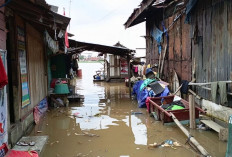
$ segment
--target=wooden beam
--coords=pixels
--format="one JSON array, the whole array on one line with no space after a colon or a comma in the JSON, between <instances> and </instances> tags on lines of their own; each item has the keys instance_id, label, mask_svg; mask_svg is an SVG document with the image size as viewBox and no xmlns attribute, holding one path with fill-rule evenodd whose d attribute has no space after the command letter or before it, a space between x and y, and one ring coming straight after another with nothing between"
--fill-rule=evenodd
<instances>
[{"instance_id":1,"label":"wooden beam","mask_svg":"<svg viewBox=\"0 0 232 157\"><path fill-rule=\"evenodd\" d=\"M188 138L189 141L196 146L196 147L201 153L203 155L207 157L210 157L209 153L204 149L188 131L179 121L175 116L174 114L170 112L172 118L177 125L183 132Z\"/></svg>"},{"instance_id":2,"label":"wooden beam","mask_svg":"<svg viewBox=\"0 0 232 157\"><path fill-rule=\"evenodd\" d=\"M193 95L190 94L189 97L189 113L190 123L190 127L191 129L195 129L196 128L195 119L195 103Z\"/></svg>"}]
</instances>

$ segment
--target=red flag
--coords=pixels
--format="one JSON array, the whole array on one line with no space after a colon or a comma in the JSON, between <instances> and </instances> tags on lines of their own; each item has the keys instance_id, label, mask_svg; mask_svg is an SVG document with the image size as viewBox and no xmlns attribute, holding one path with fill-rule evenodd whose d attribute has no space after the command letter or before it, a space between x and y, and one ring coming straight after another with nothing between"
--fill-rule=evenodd
<instances>
[{"instance_id":1,"label":"red flag","mask_svg":"<svg viewBox=\"0 0 232 157\"><path fill-rule=\"evenodd\" d=\"M67 29L66 28L65 35L65 45L68 49L69 48L69 44L68 35ZM65 8L63 8L63 13L65 17Z\"/></svg>"}]
</instances>

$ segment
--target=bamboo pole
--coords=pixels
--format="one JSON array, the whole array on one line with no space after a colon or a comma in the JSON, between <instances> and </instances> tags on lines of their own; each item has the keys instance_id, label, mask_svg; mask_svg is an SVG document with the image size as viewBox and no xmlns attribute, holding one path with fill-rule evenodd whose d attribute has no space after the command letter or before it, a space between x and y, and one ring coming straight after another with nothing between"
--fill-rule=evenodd
<instances>
[{"instance_id":1,"label":"bamboo pole","mask_svg":"<svg viewBox=\"0 0 232 157\"><path fill-rule=\"evenodd\" d=\"M176 91L175 91L173 95L175 95L181 88L183 84L181 84L181 87L180 85Z\"/></svg>"},{"instance_id":2,"label":"bamboo pole","mask_svg":"<svg viewBox=\"0 0 232 157\"><path fill-rule=\"evenodd\" d=\"M193 91L191 89L187 90L198 99L201 100L202 98Z\"/></svg>"},{"instance_id":3,"label":"bamboo pole","mask_svg":"<svg viewBox=\"0 0 232 157\"><path fill-rule=\"evenodd\" d=\"M160 53L158 66L158 74L160 77L160 66L161 62L162 50Z\"/></svg>"},{"instance_id":4,"label":"bamboo pole","mask_svg":"<svg viewBox=\"0 0 232 157\"><path fill-rule=\"evenodd\" d=\"M165 46L162 62L159 76L160 78L162 75L163 70L163 66L164 62L167 49L167 43Z\"/></svg>"},{"instance_id":5,"label":"bamboo pole","mask_svg":"<svg viewBox=\"0 0 232 157\"><path fill-rule=\"evenodd\" d=\"M196 147L201 153L203 155L207 157L210 157L209 153L197 142L195 138L191 136L191 135L187 130L179 121L175 116L174 114L170 112L170 113L172 117L172 118L177 125L183 132L188 138L189 141L196 146Z\"/></svg>"},{"instance_id":6,"label":"bamboo pole","mask_svg":"<svg viewBox=\"0 0 232 157\"><path fill-rule=\"evenodd\" d=\"M195 129L195 103L194 98L192 94L190 94L189 97L189 111L190 123L190 127L191 129Z\"/></svg>"}]
</instances>

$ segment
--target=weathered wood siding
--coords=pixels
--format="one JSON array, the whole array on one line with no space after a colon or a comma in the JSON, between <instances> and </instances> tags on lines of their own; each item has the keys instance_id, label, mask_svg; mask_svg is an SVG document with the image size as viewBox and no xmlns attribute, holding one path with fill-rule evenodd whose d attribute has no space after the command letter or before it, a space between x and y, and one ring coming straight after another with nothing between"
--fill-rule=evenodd
<instances>
[{"instance_id":1,"label":"weathered wood siding","mask_svg":"<svg viewBox=\"0 0 232 157\"><path fill-rule=\"evenodd\" d=\"M170 29L168 32L169 39L167 42L167 39L165 35L163 35L162 49L162 53L164 53L165 46L168 45L167 50L165 58L163 70L164 78L167 81L169 77L170 79L171 73L174 69L175 70L180 80L186 80L191 81L192 72L191 71L192 64L191 51L191 40L189 36L190 36L190 25L188 24L184 24L185 16L182 16L182 17L178 19L174 25ZM155 26L158 28L163 32L163 28L161 24L161 21L155 22L155 20L149 20L147 21L146 30L146 43L147 49L146 56L147 64L152 64L159 63L159 57L157 43L153 38L151 35L152 28L153 30ZM173 16L168 18L164 20L164 24L167 29L169 25L171 25L176 15Z\"/></svg>"},{"instance_id":2,"label":"weathered wood siding","mask_svg":"<svg viewBox=\"0 0 232 157\"><path fill-rule=\"evenodd\" d=\"M196 62L196 81L201 82L224 81L232 79L231 74L232 63L231 59L232 43L232 2L228 0L207 0L203 1L199 1L194 11L191 16L192 19L191 24L191 30L195 30L196 26L198 28L197 35L197 42L195 45L192 41L192 56ZM211 96L210 91L201 88L197 88L197 93L207 99L211 101ZM228 92L231 92L231 85L228 85ZM218 97L218 104L219 102L219 95Z\"/></svg>"},{"instance_id":3,"label":"weathered wood siding","mask_svg":"<svg viewBox=\"0 0 232 157\"><path fill-rule=\"evenodd\" d=\"M4 9L6 8L3 7L1 8L0 9L0 49L6 50L6 27L5 22ZM0 4L2 3L1 1Z\"/></svg>"},{"instance_id":4,"label":"weathered wood siding","mask_svg":"<svg viewBox=\"0 0 232 157\"><path fill-rule=\"evenodd\" d=\"M203 1L198 1L191 15L191 19L189 24L185 24L185 15L178 19L168 32L169 37L168 50L165 60L164 73L164 79L167 81L170 76L172 70L175 70L180 81L185 80L191 81L192 79L192 71L196 72L193 76L197 82L201 83L204 82L221 81L232 80L232 6L232 1L228 0L205 0ZM162 32L161 21L159 21L148 19L146 27L147 31L147 38L146 42L147 50L147 64L159 63L159 58L157 45L156 41L152 43L151 32L155 24ZM196 87L196 93L206 99L211 100L211 92L200 87ZM175 15L164 20L165 26L170 26L176 16ZM167 41L163 35L162 54ZM232 92L232 84L228 84L228 92ZM229 104L232 104L231 98L228 94ZM218 97L218 102L219 104L219 95Z\"/></svg>"}]
</instances>

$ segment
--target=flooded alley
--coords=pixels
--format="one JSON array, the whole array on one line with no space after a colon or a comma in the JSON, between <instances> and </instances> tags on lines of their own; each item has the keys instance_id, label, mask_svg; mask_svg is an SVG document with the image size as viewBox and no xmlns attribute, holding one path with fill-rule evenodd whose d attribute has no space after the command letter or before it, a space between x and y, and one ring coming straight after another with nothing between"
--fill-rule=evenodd
<instances>
[{"instance_id":1,"label":"flooded alley","mask_svg":"<svg viewBox=\"0 0 232 157\"><path fill-rule=\"evenodd\" d=\"M125 83L121 83L93 82L93 76L96 70L98 70L103 66L99 63L81 63L79 64L83 77L79 78L76 85L78 89L77 93L84 96L84 99L79 102L70 102L69 107L50 108L40 124L34 129L31 135L41 136L42 135L48 135L49 137L48 141L41 155L43 157L82 157L86 156L93 157L148 157L152 156L161 157L195 157L200 156L187 144L185 144L187 140L186 136L175 125L169 126L164 125L160 122L149 116L145 108L138 108L137 101L130 99L128 87L125 86ZM226 150L226 143L218 140L217 134L212 131L203 131L197 130L192 133L199 142L212 156L219 157L224 157ZM181 146L163 147L148 149L148 144L161 143L167 140L179 142Z\"/></svg>"}]
</instances>

